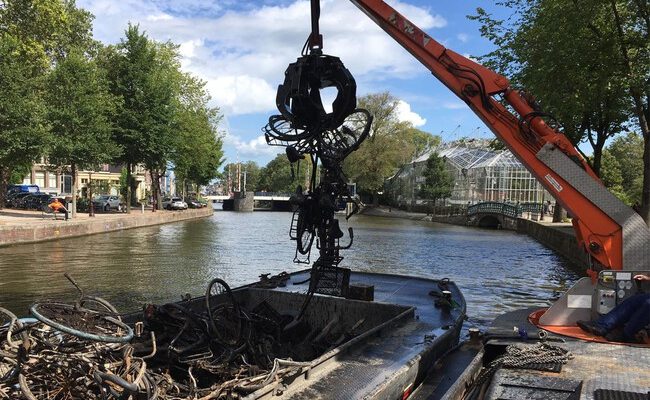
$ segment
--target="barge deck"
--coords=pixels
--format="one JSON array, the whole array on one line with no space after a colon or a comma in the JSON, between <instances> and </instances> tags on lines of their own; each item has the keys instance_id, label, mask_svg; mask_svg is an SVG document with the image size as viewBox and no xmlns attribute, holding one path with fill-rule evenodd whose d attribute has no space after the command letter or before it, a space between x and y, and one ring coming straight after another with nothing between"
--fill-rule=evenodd
<instances>
[{"instance_id":1,"label":"barge deck","mask_svg":"<svg viewBox=\"0 0 650 400\"><path fill-rule=\"evenodd\" d=\"M434 363L457 344L466 310L462 293L452 282L403 276L357 272L353 271L350 276L350 285L374 286L374 303L400 305L413 308L413 312L352 340L314 360L309 373L301 375L290 384L276 383L252 394L249 398L311 399L382 399L405 398L422 382ZM281 292L306 293L308 286L309 271L291 274L286 286L270 289ZM437 307L431 292L439 292L441 284L451 292L453 307ZM359 300L343 300L347 302L359 302ZM361 314L352 318L364 318ZM348 310L339 310L344 313Z\"/></svg>"}]
</instances>

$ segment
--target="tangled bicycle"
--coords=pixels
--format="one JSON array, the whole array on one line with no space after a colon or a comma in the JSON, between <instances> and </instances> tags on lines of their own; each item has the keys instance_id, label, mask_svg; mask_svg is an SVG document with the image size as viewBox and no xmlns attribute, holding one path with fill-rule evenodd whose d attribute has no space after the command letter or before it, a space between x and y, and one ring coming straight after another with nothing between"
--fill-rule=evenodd
<instances>
[{"instance_id":1,"label":"tangled bicycle","mask_svg":"<svg viewBox=\"0 0 650 400\"><path fill-rule=\"evenodd\" d=\"M344 245L339 242L344 236L335 213L346 208L346 220L359 210L359 200L350 194L342 166L345 158L358 149L369 133L373 118L369 111L356 107L356 82L339 58L322 54L322 37L319 32L318 21L320 13L318 2L312 2L312 31L304 46L301 56L286 69L284 82L278 88L276 102L280 114L271 116L263 131L268 145L285 146L287 156L292 165L308 158L312 168L308 188L298 186L290 201L296 207L290 227L290 239L297 241L294 262L309 264L311 251L314 243L319 251L319 258L313 263L308 296L303 307L303 312L315 292L333 295L345 295L349 271L338 267L342 259L339 251L349 248L353 241L353 229L349 228L349 243ZM320 92L325 88L334 88L338 91L330 112L325 109ZM322 174L317 174L319 162L322 166Z\"/></svg>"},{"instance_id":2,"label":"tangled bicycle","mask_svg":"<svg viewBox=\"0 0 650 400\"><path fill-rule=\"evenodd\" d=\"M252 309L246 309L225 281L217 278L210 282L203 297L159 305L147 304L141 313L121 315L111 303L99 297L87 295L71 277L65 276L77 289L79 294L76 302L44 301L34 304L30 309L34 318L19 318L7 309L0 308L0 399L56 400L79 399L131 399L135 400L174 399L234 399L243 397L271 383L301 372L312 365L309 360L333 344L324 342L303 343L304 336L288 337L284 328L294 320L293 316L280 314L264 300ZM286 281L287 273L261 280L262 286Z\"/></svg>"}]
</instances>

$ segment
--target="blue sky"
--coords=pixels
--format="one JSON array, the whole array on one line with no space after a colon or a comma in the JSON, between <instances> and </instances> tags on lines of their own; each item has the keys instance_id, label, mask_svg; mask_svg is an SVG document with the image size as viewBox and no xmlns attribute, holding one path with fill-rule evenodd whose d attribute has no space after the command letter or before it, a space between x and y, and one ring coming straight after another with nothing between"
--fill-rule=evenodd
<instances>
[{"instance_id":1,"label":"blue sky","mask_svg":"<svg viewBox=\"0 0 650 400\"><path fill-rule=\"evenodd\" d=\"M309 0L211 1L193 0L78 0L78 5L95 14L94 33L96 38L106 43L118 43L129 21L139 25L153 39L162 41L169 40L180 45L182 68L206 81L212 98L212 105L220 107L225 118L221 128L224 132L224 149L228 161L253 160L263 165L282 149L265 145L261 131L269 116L275 113L275 89L283 81L285 67L297 58L310 29ZM346 0L321 0L321 31L324 37L324 51L328 54L339 56L355 77L360 95L388 90L403 101L400 107L401 118L411 121L419 128L450 140L465 136L492 137L491 133L473 113L406 52L350 2ZM464 55L481 55L491 50L491 44L480 36L478 23L469 20L465 17L481 7L498 15L507 16L507 10L495 7L493 2L479 0L457 1L436 1L404 0L387 2L444 45Z\"/></svg>"}]
</instances>

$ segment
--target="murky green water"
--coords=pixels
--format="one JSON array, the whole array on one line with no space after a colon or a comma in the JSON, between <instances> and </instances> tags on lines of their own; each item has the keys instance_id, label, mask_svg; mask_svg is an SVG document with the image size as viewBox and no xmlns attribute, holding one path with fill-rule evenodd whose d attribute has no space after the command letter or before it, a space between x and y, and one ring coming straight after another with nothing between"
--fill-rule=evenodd
<instances>
[{"instance_id":1,"label":"murky green water","mask_svg":"<svg viewBox=\"0 0 650 400\"><path fill-rule=\"evenodd\" d=\"M238 213L217 211L212 218L36 244L0 248L0 304L21 315L26 315L28 306L37 299L73 298L75 291L62 274L67 271L89 292L103 296L113 302L122 310L138 309L144 302L165 302L179 299L183 293L201 294L210 278L221 277L235 287L256 280L259 274L305 269L305 265L292 264L295 243L288 240L290 213L262 212ZM349 223L355 230L355 246L341 254L346 257L342 265L358 270L412 275L437 278L449 277L461 287L468 302L469 321L484 327L490 319L503 311L533 305L545 305L578 278L557 255L526 236L506 231L489 231L432 223L356 215Z\"/></svg>"}]
</instances>

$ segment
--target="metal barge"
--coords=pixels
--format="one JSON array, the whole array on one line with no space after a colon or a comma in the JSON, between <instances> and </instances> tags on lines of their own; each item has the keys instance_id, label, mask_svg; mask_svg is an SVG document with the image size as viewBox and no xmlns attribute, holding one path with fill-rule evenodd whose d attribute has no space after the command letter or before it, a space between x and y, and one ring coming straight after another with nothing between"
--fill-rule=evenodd
<instances>
[{"instance_id":1,"label":"metal barge","mask_svg":"<svg viewBox=\"0 0 650 400\"><path fill-rule=\"evenodd\" d=\"M317 296L307 317L323 328L334 315L351 321L366 318L373 321L363 333L312 361L312 367L290 383L278 382L257 391L249 398L309 399L405 399L422 381L433 364L458 344L462 326L466 313L466 305L463 295L453 282L404 276L356 272L350 274L350 286L374 286L374 301L351 300L327 296ZM246 291L255 291L257 296L263 296L277 306L284 304L290 309L292 301L302 301L302 293L307 291L308 283L294 284L309 279L309 270L291 274L286 286L270 290L245 288ZM441 283L451 294L452 307L437 306L430 292L439 290Z\"/></svg>"},{"instance_id":2,"label":"metal barge","mask_svg":"<svg viewBox=\"0 0 650 400\"><path fill-rule=\"evenodd\" d=\"M246 399L405 399L422 382L433 365L457 345L466 313L465 299L456 285L447 279L436 280L413 277L351 271L349 277L350 296L343 297L315 294L302 317L311 328L311 333L301 336L298 342L326 334L336 325L355 332L336 346L308 361L309 366L300 369L294 374L272 382L247 395ZM262 281L232 289L232 293L242 310L251 310L263 304L281 315L297 315L309 288L310 270L288 274L281 286L267 285ZM197 311L202 310L204 298L198 297L178 303ZM142 312L125 317L132 325L142 317ZM361 294L352 294L355 289L361 290Z\"/></svg>"}]
</instances>

